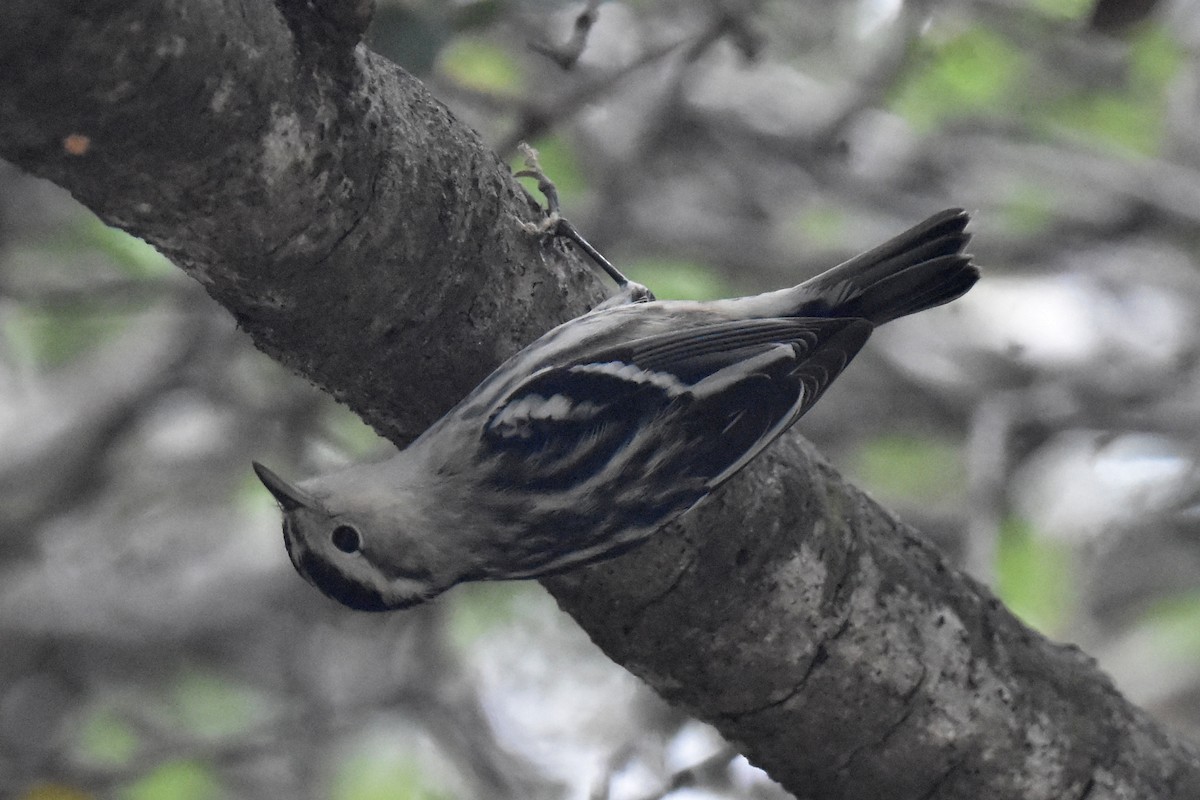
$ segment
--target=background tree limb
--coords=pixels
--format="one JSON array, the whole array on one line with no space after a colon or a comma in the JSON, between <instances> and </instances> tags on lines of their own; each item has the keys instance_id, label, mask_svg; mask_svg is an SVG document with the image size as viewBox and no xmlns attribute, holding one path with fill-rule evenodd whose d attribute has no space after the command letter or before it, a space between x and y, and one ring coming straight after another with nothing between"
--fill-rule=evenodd
<instances>
[{"instance_id":1,"label":"background tree limb","mask_svg":"<svg viewBox=\"0 0 1200 800\"><path fill-rule=\"evenodd\" d=\"M207 288L260 347L332 392L398 445L407 442L508 354L549 326L580 312L603 293L599 279L561 244L544 245L522 233L514 221L538 212L501 162L410 76L355 42L355 16L324 13L337 6L255 2L92 3L72 9L19 0L6 6L0 48L0 155L67 188L106 221L149 240ZM1195 750L1125 702L1089 659L1074 648L1055 645L1020 625L986 590L953 571L920 537L850 486L794 436L772 450L690 518L622 560L545 582L563 605L610 655L667 697L712 723L798 797L1200 797L1200 761Z\"/></svg>"}]
</instances>

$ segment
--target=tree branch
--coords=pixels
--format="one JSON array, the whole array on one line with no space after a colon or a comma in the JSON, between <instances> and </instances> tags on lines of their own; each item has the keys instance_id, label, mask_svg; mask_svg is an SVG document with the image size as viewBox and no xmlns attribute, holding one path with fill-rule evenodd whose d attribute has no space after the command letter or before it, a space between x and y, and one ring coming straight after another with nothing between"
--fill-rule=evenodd
<instances>
[{"instance_id":1,"label":"tree branch","mask_svg":"<svg viewBox=\"0 0 1200 800\"><path fill-rule=\"evenodd\" d=\"M251 0L100 2L72 5L10 0L0 32L0 155L71 190L103 219L151 241L208 289L262 348L334 393L395 442L403 445L506 356L550 325L580 312L601 295L600 282L583 262L524 234L512 220L540 214L501 162L411 77L356 43L361 15L319 4ZM1200 797L1200 757L1124 700L1084 653L1046 641L1017 622L983 587L950 569L922 538L841 479L804 443L794 436L774 447L708 503L634 553L601 566L545 581L560 602L607 652L666 697L710 721L799 798Z\"/></svg>"},{"instance_id":2,"label":"tree branch","mask_svg":"<svg viewBox=\"0 0 1200 800\"><path fill-rule=\"evenodd\" d=\"M326 388L395 440L410 440L506 356L556 322L582 312L602 294L586 267L566 270L544 247L519 229L513 218L535 219L540 211L500 161L416 81L376 55L339 37L315 38L328 29L327 15L300 3L285 3L287 18L267 1L90 3L73 10L19 1L6 7L0 41L0 148L6 158L67 188L102 219L148 240L204 285L263 349ZM44 54L60 54L50 70ZM297 15L315 14L307 28Z\"/></svg>"}]
</instances>

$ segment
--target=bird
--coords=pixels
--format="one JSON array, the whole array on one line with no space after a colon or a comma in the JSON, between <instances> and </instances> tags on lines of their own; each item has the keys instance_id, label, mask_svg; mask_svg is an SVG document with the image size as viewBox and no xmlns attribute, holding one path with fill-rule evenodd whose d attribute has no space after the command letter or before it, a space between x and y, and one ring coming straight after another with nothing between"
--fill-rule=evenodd
<instances>
[{"instance_id":1,"label":"bird","mask_svg":"<svg viewBox=\"0 0 1200 800\"><path fill-rule=\"evenodd\" d=\"M707 301L661 300L608 265L622 292L585 314L557 326L503 362L471 392L402 451L382 463L359 464L293 484L256 461L253 470L282 508L285 547L297 572L326 595L357 611L383 611L407 608L428 601L463 581L532 579L573 569L625 553L702 502L807 412L881 324L955 300L976 284L981 272L966 253L968 213L949 208L878 246L793 287L751 296ZM566 234L586 244L571 227Z\"/></svg>"}]
</instances>

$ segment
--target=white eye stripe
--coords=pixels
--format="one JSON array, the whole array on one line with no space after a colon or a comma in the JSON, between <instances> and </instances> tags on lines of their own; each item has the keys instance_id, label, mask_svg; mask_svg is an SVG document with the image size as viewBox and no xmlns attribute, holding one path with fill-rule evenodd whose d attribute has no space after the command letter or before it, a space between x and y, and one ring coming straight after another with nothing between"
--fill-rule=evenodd
<instances>
[{"instance_id":1,"label":"white eye stripe","mask_svg":"<svg viewBox=\"0 0 1200 800\"><path fill-rule=\"evenodd\" d=\"M669 373L644 369L634 364L618 361L582 364L570 367L569 371L575 373L608 375L639 385L648 384L663 390L672 396L685 392L688 388L675 376Z\"/></svg>"}]
</instances>

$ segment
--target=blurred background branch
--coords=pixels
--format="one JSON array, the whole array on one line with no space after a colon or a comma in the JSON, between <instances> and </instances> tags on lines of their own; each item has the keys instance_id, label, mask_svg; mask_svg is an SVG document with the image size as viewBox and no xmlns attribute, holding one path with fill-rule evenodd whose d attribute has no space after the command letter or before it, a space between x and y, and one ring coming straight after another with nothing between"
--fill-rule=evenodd
<instances>
[{"instance_id":1,"label":"blurred background branch","mask_svg":"<svg viewBox=\"0 0 1200 800\"><path fill-rule=\"evenodd\" d=\"M637 3L416 2L380 3L368 41L424 81L503 155L530 138L561 189L569 216L607 254L663 296L717 297L794 283L946 205L969 207L987 280L959 305L885 329L805 422L804 431L840 466L992 587L1027 622L1096 656L1126 695L1191 738L1200 730L1200 543L1197 224L1200 219L1200 11L1193 2L1047 2L1043 0ZM24 797L591 797L778 796L783 790L728 752L713 731L666 707L589 645L535 585L466 588L434 607L382 620L342 613L294 577L278 542L277 517L244 466L267 451L303 474L380 453L378 441L352 415L251 349L224 314L147 246L100 225L64 193L9 167L0 169L0 795ZM313 250L394 269L383 240L394 142L354 138L338 165L376 206L344 208L337 189L316 195L329 230L292 230L313 208L283 208L260 230L231 218L241 190L294 196L277 184L245 186L246 163L206 156L218 143L191 140L192 119L121 118L98 157L127 166L86 179L75 194L129 199L105 218L145 229L158 247L201 278L208 263L304 264ZM514 257L464 259L464 275L533 267L516 300L538 310L521 329L478 330L457 321L486 319L484 307L448 315L444 344L403 339L387 351L407 355L438 345L484 364L586 299L579 279L550 273L512 232ZM225 249L188 254L177 246L177 219L155 218L176 191L143 164L157 136L196 156L179 174L208 212L189 221ZM46 29L36 76L0 46L1 83L30 82L48 107L65 100L54 74L70 25ZM430 374L428 400L388 433L405 439L478 374ZM22 162L30 131L0 102L5 155ZM570 43L571 71L527 47L527 41ZM258 318L241 320L271 351L296 352ZM87 159L71 158L65 138L56 181L78 181ZM172 87L151 86L131 100L119 84L104 88L111 103L149 100ZM287 103L291 95L264 81L248 104ZM412 283L455 293L453 276L417 274ZM363 384L379 398L391 390L363 365ZM595 12L584 37L564 36L587 8ZM441 303L381 296L383 308ZM15 32L31 3L4 10ZM265 316L280 298L256 296Z\"/></svg>"}]
</instances>

